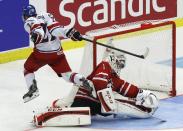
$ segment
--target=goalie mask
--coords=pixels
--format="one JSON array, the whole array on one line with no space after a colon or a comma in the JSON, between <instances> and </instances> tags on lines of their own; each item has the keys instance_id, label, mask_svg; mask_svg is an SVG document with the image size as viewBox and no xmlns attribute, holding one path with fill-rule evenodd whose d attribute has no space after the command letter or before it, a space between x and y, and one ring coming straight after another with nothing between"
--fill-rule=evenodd
<instances>
[{"instance_id":1,"label":"goalie mask","mask_svg":"<svg viewBox=\"0 0 183 131\"><path fill-rule=\"evenodd\" d=\"M126 59L126 57L122 54L116 54L113 52L109 54L107 58L106 58L112 68L118 75L119 77L121 69L125 67Z\"/></svg>"}]
</instances>

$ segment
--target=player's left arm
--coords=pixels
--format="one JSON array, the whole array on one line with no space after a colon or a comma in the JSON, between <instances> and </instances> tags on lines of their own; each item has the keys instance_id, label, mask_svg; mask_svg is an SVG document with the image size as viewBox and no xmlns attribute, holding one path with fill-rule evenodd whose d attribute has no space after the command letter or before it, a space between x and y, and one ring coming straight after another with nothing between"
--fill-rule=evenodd
<instances>
[{"instance_id":1,"label":"player's left arm","mask_svg":"<svg viewBox=\"0 0 183 131\"><path fill-rule=\"evenodd\" d=\"M52 14L48 13L45 15L45 18L47 22L48 31L54 36L59 37L70 38L75 41L81 41L82 39L80 32L78 31L74 28L66 29L64 26L60 25L61 24L57 21L56 20Z\"/></svg>"},{"instance_id":2,"label":"player's left arm","mask_svg":"<svg viewBox=\"0 0 183 131\"><path fill-rule=\"evenodd\" d=\"M65 34L66 30L65 28L64 30L64 27L60 25L60 24L55 18L52 14L48 13L47 13L43 15L45 22L46 20L47 28L50 34L56 37L62 37L67 38L66 33Z\"/></svg>"}]
</instances>

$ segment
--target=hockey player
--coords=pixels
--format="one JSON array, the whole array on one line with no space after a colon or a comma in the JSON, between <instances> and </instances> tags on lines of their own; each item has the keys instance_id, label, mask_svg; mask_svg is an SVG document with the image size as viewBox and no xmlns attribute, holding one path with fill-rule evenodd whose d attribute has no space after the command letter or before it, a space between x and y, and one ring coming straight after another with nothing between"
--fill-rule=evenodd
<instances>
[{"instance_id":1,"label":"hockey player","mask_svg":"<svg viewBox=\"0 0 183 131\"><path fill-rule=\"evenodd\" d=\"M34 49L33 51L26 61L24 65L24 75L28 89L28 91L23 97L24 102L27 102L38 96L39 94L36 81L34 72L45 65L49 65L58 75L59 77L63 77L63 79L69 82L71 82L78 85L79 86L83 86L89 90L91 89L87 80L81 75L77 73L72 72L70 67L64 54L63 50L61 46L60 37L69 38L70 38L75 41L81 41L82 39L81 35L80 34L77 30L73 28L69 29L66 29L57 22L52 14L48 13L42 14L43 15L38 15L34 6L32 5L28 5L23 8L23 16L24 26L25 30L29 33L31 39L34 44Z\"/></svg>"},{"instance_id":2,"label":"hockey player","mask_svg":"<svg viewBox=\"0 0 183 131\"><path fill-rule=\"evenodd\" d=\"M96 68L87 78L93 83L93 90L92 94L83 87L81 86L77 92L73 101L72 96L68 96L65 98L59 99L54 101L51 108L43 112L37 113L34 117L34 123L38 126L42 125L47 126L58 126L83 125L87 125L91 124L90 117L90 113L85 113L91 111L91 115L100 115L105 116L112 115L116 116L117 115L122 115L126 117L145 118L151 117L154 113L158 107L158 99L154 94L149 91L141 89L134 85L127 82L120 77L120 73L121 69L125 67L125 63L126 59L124 55L115 53L108 50L107 56ZM70 120L72 116L72 121ZM90 109L87 108L90 107Z\"/></svg>"},{"instance_id":3,"label":"hockey player","mask_svg":"<svg viewBox=\"0 0 183 131\"><path fill-rule=\"evenodd\" d=\"M91 96L90 94L87 90L82 87L80 87L73 102L72 101L68 101L69 98L64 98L53 102L53 107L69 107L67 106L76 107L90 107L92 116L93 115L100 114L105 115L106 113L119 114L124 114L128 116L131 116L141 118L146 118L152 116L156 110L158 106L158 100L156 96L151 92L147 90L143 90L134 85L129 83L121 78L120 77L120 73L121 69L125 67L125 63L126 59L123 55L119 54L119 55L113 52L112 52L108 54L108 55L96 68L87 78L92 81L94 89L95 89L92 94Z\"/></svg>"}]
</instances>

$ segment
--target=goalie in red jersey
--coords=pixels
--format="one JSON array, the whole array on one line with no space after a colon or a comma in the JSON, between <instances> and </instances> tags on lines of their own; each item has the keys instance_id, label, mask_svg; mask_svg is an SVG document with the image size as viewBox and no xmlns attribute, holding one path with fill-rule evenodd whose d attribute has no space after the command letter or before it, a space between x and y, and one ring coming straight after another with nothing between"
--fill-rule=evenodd
<instances>
[{"instance_id":1,"label":"goalie in red jersey","mask_svg":"<svg viewBox=\"0 0 183 131\"><path fill-rule=\"evenodd\" d=\"M151 92L147 90L143 90L138 87L135 85L129 83L121 78L120 76L121 68L122 70L125 66L126 59L124 55L120 53L109 50L108 49L107 56L103 60L93 71L93 72L86 78L90 80L93 85L94 90L93 91L91 95L84 87L80 87L74 99L74 100L69 102L69 97L57 100L53 102L53 107L86 107L90 107L92 116L93 115L100 114L102 115L115 114L124 114L128 116L131 116L140 118L144 118L151 117L154 113L158 107L158 100L156 96Z\"/></svg>"}]
</instances>

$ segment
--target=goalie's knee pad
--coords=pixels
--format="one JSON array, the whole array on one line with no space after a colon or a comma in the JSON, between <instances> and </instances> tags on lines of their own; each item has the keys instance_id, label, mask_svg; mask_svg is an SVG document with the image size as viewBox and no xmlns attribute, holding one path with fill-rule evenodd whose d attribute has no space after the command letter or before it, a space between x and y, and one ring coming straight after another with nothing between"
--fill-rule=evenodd
<instances>
[{"instance_id":1,"label":"goalie's knee pad","mask_svg":"<svg viewBox=\"0 0 183 131\"><path fill-rule=\"evenodd\" d=\"M52 107L57 108L61 108L70 107L73 102L74 101L69 100L71 99L65 98L61 98L63 99L58 99L54 101L53 100Z\"/></svg>"},{"instance_id":2,"label":"goalie's knee pad","mask_svg":"<svg viewBox=\"0 0 183 131\"><path fill-rule=\"evenodd\" d=\"M141 92L140 90L136 98L136 105L141 105L145 107L152 108L158 108L159 101L157 97L155 96L157 95L155 95L149 91L145 90L141 90Z\"/></svg>"}]
</instances>

